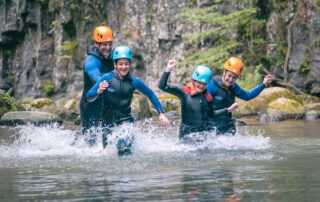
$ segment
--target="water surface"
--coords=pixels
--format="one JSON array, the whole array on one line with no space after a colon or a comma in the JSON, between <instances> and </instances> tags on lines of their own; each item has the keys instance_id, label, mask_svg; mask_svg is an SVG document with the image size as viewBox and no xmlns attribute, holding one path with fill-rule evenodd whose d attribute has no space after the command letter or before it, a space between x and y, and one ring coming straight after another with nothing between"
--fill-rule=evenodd
<instances>
[{"instance_id":1,"label":"water surface","mask_svg":"<svg viewBox=\"0 0 320 202\"><path fill-rule=\"evenodd\" d=\"M153 120L138 121L136 126L128 125L119 129L110 139L110 143L106 149L102 149L100 138L96 146L89 147L79 133L79 128L71 125L60 126L56 125L37 127L32 125L0 128L0 198L5 201L28 200L60 200L77 201L81 200L128 201L187 201L317 201L320 196L320 121L298 121L294 120L269 123L263 123L252 120L246 120L247 126L238 127L238 133L234 136L217 136L213 133L209 134L208 140L203 144L195 146L179 144L177 135L179 123L168 128L157 126ZM135 133L135 139L133 147L133 155L125 157L117 157L114 141L115 137L126 133ZM73 147L71 144L77 135L79 139ZM95 134L101 135L99 128Z\"/></svg>"}]
</instances>

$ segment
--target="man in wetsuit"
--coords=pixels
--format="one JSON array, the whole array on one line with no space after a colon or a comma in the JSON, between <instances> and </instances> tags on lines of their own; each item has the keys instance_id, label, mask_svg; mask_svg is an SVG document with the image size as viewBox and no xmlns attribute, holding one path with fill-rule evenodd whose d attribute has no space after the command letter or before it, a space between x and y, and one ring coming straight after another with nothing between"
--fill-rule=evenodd
<instances>
[{"instance_id":1,"label":"man in wetsuit","mask_svg":"<svg viewBox=\"0 0 320 202\"><path fill-rule=\"evenodd\" d=\"M167 85L167 81L172 70L176 65L176 60L169 60L166 68L163 74L159 83L159 88L164 91L168 93L172 94L178 97L181 101L181 106L182 118L179 131L179 138L181 142L186 143L191 143L191 144L200 142L206 138L204 137L194 137L191 133L201 132L208 131L208 120L211 115L210 113L213 113L212 106L212 99L211 95L207 92L206 88L210 80L211 76L211 71L208 67L204 66L198 66L193 73L192 77L192 81L186 86L182 86L182 87ZM204 134L199 135L203 136Z\"/></svg>"},{"instance_id":2,"label":"man in wetsuit","mask_svg":"<svg viewBox=\"0 0 320 202\"><path fill-rule=\"evenodd\" d=\"M93 101L98 98L102 98L103 102L103 112L102 116L103 130L103 138L102 140L104 149L107 145L107 136L111 134L114 126L118 126L125 123L133 123L133 118L131 114L131 103L134 91L137 90L147 96L159 114L159 120L168 126L169 121L165 115L158 99L154 92L149 88L140 80L132 76L129 72L131 68L132 54L131 50L126 46L120 46L115 48L113 58L115 70L102 76L100 80L88 91L87 98L89 101ZM117 139L117 145L118 154L121 155L131 154L131 144L133 140L132 134L125 134L125 137Z\"/></svg>"},{"instance_id":3,"label":"man in wetsuit","mask_svg":"<svg viewBox=\"0 0 320 202\"><path fill-rule=\"evenodd\" d=\"M259 85L250 91L246 91L239 87L239 85L235 82L241 74L243 66L243 62L239 59L235 57L230 57L224 65L223 75L213 77L209 84L207 88L213 99L213 109L214 109L212 121L212 125L216 130L217 135L229 133L235 135L236 131L234 120L232 120L232 111L238 108L238 103L235 103L235 96L243 100L247 101L252 99L259 95L266 86L270 84L273 78L271 75L267 75L264 79L262 84Z\"/></svg>"},{"instance_id":4,"label":"man in wetsuit","mask_svg":"<svg viewBox=\"0 0 320 202\"><path fill-rule=\"evenodd\" d=\"M87 133L88 143L91 145L95 143L95 137L89 137L93 134L90 134L89 129L98 126L102 113L102 105L101 98L97 99L93 102L87 102L86 95L90 88L101 78L103 74L111 71L115 68L112 59L112 46L113 36L112 31L109 27L105 26L99 26L95 28L93 37L95 44L91 46L87 49L87 56L84 63L84 86L82 96L80 103L80 109L82 129L82 132L85 136Z\"/></svg>"}]
</instances>

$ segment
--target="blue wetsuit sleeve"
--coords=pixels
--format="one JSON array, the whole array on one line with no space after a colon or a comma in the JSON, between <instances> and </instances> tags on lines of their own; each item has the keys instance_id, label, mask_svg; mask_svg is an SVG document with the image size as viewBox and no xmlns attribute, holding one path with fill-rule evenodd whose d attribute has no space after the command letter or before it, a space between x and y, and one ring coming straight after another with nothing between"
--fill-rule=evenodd
<instances>
[{"instance_id":1,"label":"blue wetsuit sleeve","mask_svg":"<svg viewBox=\"0 0 320 202\"><path fill-rule=\"evenodd\" d=\"M153 91L140 80L136 78L132 77L133 80L132 83L135 88L146 96L148 97L148 98L156 109L159 114L164 112L159 101L157 97Z\"/></svg>"},{"instance_id":2,"label":"blue wetsuit sleeve","mask_svg":"<svg viewBox=\"0 0 320 202\"><path fill-rule=\"evenodd\" d=\"M167 81L170 75L170 72L164 72L160 80L159 85L158 87L163 91L174 95L180 98L181 100L182 98L185 94L182 88L180 87L175 86L167 85Z\"/></svg>"},{"instance_id":3,"label":"blue wetsuit sleeve","mask_svg":"<svg viewBox=\"0 0 320 202\"><path fill-rule=\"evenodd\" d=\"M86 97L89 102L91 102L95 100L96 100L96 99L99 95L98 96L97 91L99 88L99 84L104 81L105 81L109 82L114 76L114 74L112 73L106 73L108 74L104 74L92 88L87 92Z\"/></svg>"},{"instance_id":4,"label":"blue wetsuit sleeve","mask_svg":"<svg viewBox=\"0 0 320 202\"><path fill-rule=\"evenodd\" d=\"M215 92L216 92L217 88L216 84L211 80L210 81L210 82L207 87L207 91L212 97Z\"/></svg>"},{"instance_id":5,"label":"blue wetsuit sleeve","mask_svg":"<svg viewBox=\"0 0 320 202\"><path fill-rule=\"evenodd\" d=\"M264 84L261 84L254 88L249 91L246 91L239 87L240 86L236 83L234 83L235 87L235 93L237 97L243 100L248 101L254 98L260 94L263 90L265 88Z\"/></svg>"},{"instance_id":6,"label":"blue wetsuit sleeve","mask_svg":"<svg viewBox=\"0 0 320 202\"><path fill-rule=\"evenodd\" d=\"M91 55L87 57L84 64L84 69L85 73L87 73L91 79L91 80L95 82L99 81L99 80L102 76L101 71L100 73L100 69L101 61L99 59L94 56Z\"/></svg>"}]
</instances>

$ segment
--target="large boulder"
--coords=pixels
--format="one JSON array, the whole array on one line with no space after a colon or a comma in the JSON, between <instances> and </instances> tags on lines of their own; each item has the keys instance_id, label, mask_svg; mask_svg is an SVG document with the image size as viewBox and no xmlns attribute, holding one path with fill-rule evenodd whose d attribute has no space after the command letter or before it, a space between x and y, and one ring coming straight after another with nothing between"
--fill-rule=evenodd
<instances>
[{"instance_id":1,"label":"large boulder","mask_svg":"<svg viewBox=\"0 0 320 202\"><path fill-rule=\"evenodd\" d=\"M4 114L1 118L0 125L12 125L25 124L29 123L37 125L49 123L56 123L54 122L61 124L63 120L56 115L49 113L45 112L31 111L20 111L18 112L8 112Z\"/></svg>"},{"instance_id":2,"label":"large boulder","mask_svg":"<svg viewBox=\"0 0 320 202\"><path fill-rule=\"evenodd\" d=\"M302 118L304 115L305 110L304 109L302 105L298 102L294 100L285 98L278 98L268 104L267 112L260 117L260 121L278 121L288 119L295 119Z\"/></svg>"},{"instance_id":3,"label":"large boulder","mask_svg":"<svg viewBox=\"0 0 320 202\"><path fill-rule=\"evenodd\" d=\"M268 106L269 103L279 98L285 98L293 100L301 104L302 104L302 99L298 96L291 92L287 89L279 87L270 87L272 88L267 88L262 91L259 96L256 97L256 98L249 101L244 101L240 99L237 98L235 101L239 103L239 107L236 111L237 114L242 115L260 115L267 112Z\"/></svg>"}]
</instances>

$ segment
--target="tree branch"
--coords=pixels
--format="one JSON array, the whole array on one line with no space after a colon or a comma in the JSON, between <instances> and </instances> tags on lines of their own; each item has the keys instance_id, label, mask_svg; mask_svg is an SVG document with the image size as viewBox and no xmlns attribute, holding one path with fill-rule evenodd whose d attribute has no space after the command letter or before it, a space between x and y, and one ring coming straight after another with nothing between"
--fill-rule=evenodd
<instances>
[{"instance_id":1,"label":"tree branch","mask_svg":"<svg viewBox=\"0 0 320 202\"><path fill-rule=\"evenodd\" d=\"M273 76L275 82L276 81L279 85L290 88L296 91L297 92L302 95L304 95L306 94L297 88L297 87L290 83L281 79L277 78L273 75L262 65L262 70L267 74L269 74Z\"/></svg>"}]
</instances>

